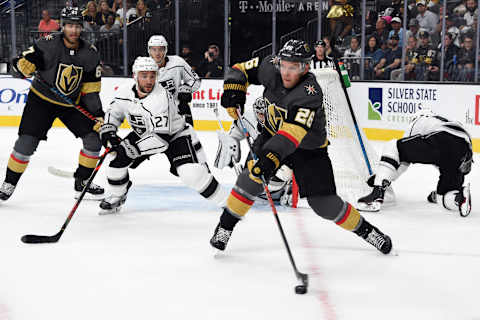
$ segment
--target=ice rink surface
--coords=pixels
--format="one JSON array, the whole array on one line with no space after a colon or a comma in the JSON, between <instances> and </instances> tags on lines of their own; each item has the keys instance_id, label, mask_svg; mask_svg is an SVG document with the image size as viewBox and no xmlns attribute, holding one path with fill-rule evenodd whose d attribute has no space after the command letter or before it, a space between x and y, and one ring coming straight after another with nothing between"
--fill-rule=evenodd
<instances>
[{"instance_id":1,"label":"ice rink surface","mask_svg":"<svg viewBox=\"0 0 480 320\"><path fill-rule=\"evenodd\" d=\"M20 236L30 233L52 235L59 230L73 205L73 180L50 175L46 170L49 165L71 170L76 166L80 144L66 129L51 129L48 142L41 143L10 201L0 204L0 320L127 319L224 319L232 320L283 319L356 319L480 320L480 185L480 158L475 154L476 163L467 179L472 185L473 209L466 219L426 202L426 195L435 188L438 173L433 167L414 165L393 185L397 196L397 204L376 214L365 214L366 218L392 237L398 256L385 256L356 236L317 216L309 209L279 208L280 217L299 269L311 275L308 295L294 294L296 280L269 207L265 204L256 205L234 232L225 255L215 258L208 242L218 221L221 210L181 184L169 171L169 165L164 155L157 156L129 174L134 183L125 207L118 215L98 216L98 202L83 201L59 243L53 244L31 245L20 243ZM0 170L2 179L16 135L16 128L0 128ZM198 132L210 161L214 159L217 142L215 132ZM235 178L232 170L213 170L219 181L231 188ZM104 167L96 179L97 184L105 185ZM374 147L379 149L383 143L375 142Z\"/></svg>"}]
</instances>

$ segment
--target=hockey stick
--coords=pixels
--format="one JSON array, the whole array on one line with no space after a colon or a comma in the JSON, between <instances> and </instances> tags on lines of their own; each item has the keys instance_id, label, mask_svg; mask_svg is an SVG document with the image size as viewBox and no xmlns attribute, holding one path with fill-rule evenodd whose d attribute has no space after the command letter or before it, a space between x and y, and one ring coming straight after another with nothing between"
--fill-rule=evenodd
<instances>
[{"instance_id":1,"label":"hockey stick","mask_svg":"<svg viewBox=\"0 0 480 320\"><path fill-rule=\"evenodd\" d=\"M59 232L52 236L34 235L29 234L22 236L21 241L25 243L31 244L42 243L53 243L58 242L72 218L84 197L89 187L93 181L101 166L110 150L108 147L104 152L100 158L98 163L84 187L79 197L75 203L68 216L66 220L62 226Z\"/></svg>"},{"instance_id":2,"label":"hockey stick","mask_svg":"<svg viewBox=\"0 0 480 320\"><path fill-rule=\"evenodd\" d=\"M262 183L274 216L282 238L284 244L288 254L291 264L294 270L296 276L303 284L295 286L295 292L298 294L305 294L308 289L308 274L302 273L298 271L295 261L292 254L287 240L282 226L275 206L266 181L264 177L265 176L261 176ZM246 138L251 154L254 160L259 160L253 150L252 143L250 140L251 137L246 129L243 122L239 108L236 109L238 117L238 122L240 125Z\"/></svg>"},{"instance_id":3,"label":"hockey stick","mask_svg":"<svg viewBox=\"0 0 480 320\"><path fill-rule=\"evenodd\" d=\"M232 155L231 161L232 159L233 167L237 176L243 171L243 169L240 163L236 162L233 156ZM216 105L213 109L214 112L216 116L217 120L219 124L220 129L224 132L226 132L226 131L223 125L219 116L218 108Z\"/></svg>"},{"instance_id":4,"label":"hockey stick","mask_svg":"<svg viewBox=\"0 0 480 320\"><path fill-rule=\"evenodd\" d=\"M343 73L344 71L348 77L348 73L345 69L341 70L338 62L335 57L333 60L343 89L347 102L352 119L355 127L355 131L359 140L363 155L370 175L373 175L373 170L363 141L358 123L354 113L350 98L348 93L347 88L343 79Z\"/></svg>"},{"instance_id":5,"label":"hockey stick","mask_svg":"<svg viewBox=\"0 0 480 320\"><path fill-rule=\"evenodd\" d=\"M60 177L67 178L73 178L74 176L74 172L60 169L53 166L49 166L48 168L48 172L53 175Z\"/></svg>"}]
</instances>

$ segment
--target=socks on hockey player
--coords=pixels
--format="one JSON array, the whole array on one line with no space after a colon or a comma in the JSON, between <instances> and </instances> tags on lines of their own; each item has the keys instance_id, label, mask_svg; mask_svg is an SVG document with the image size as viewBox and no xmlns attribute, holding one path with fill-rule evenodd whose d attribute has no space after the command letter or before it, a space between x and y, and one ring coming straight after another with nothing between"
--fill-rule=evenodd
<instances>
[{"instance_id":1,"label":"socks on hockey player","mask_svg":"<svg viewBox=\"0 0 480 320\"><path fill-rule=\"evenodd\" d=\"M5 180L0 187L0 200L5 201L9 199L13 193L17 184L23 173L26 169L29 162L30 156L26 156L16 152L17 151L13 151L10 156L7 167Z\"/></svg>"}]
</instances>

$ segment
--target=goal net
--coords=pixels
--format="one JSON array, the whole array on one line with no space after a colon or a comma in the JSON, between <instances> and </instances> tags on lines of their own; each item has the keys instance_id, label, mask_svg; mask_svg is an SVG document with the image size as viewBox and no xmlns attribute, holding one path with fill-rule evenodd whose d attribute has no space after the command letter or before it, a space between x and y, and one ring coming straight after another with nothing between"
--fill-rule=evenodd
<instances>
[{"instance_id":1,"label":"goal net","mask_svg":"<svg viewBox=\"0 0 480 320\"><path fill-rule=\"evenodd\" d=\"M335 69L313 69L312 70L323 92L323 105L326 113L328 139L330 143L328 147L328 151L333 167L338 195L355 206L359 198L371 192L371 189L366 182L368 178L375 170L374 166L378 159L377 155L366 139L363 131L359 126L351 112L339 75ZM300 199L297 206L304 207L308 206L305 200Z\"/></svg>"}]
</instances>

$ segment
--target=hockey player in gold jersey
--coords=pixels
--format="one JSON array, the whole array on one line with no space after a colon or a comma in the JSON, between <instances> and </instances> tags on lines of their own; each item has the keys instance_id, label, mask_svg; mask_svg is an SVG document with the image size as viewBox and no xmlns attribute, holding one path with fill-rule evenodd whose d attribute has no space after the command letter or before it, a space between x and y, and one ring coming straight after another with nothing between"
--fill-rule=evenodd
<instances>
[{"instance_id":1,"label":"hockey player in gold jersey","mask_svg":"<svg viewBox=\"0 0 480 320\"><path fill-rule=\"evenodd\" d=\"M224 93L221 101L222 105L234 119L238 118L237 107L243 108L248 84L262 84L265 88L263 95L268 104L265 119L265 125L253 144L253 150L258 158L258 161L251 160L236 181L210 242L212 246L220 250L224 250L235 226L248 211L253 204L256 196L263 191L261 177L268 182L282 164L287 164L292 168L299 187L300 197L306 197L309 204L316 214L335 223L341 227L356 234L385 254L390 253L392 248L391 238L364 219L356 209L337 195L332 166L327 150L328 144L322 91L313 74L309 70L312 54L310 48L305 42L297 40L289 40L276 56L269 56L260 63L258 57L244 63L237 64L227 70L224 82Z\"/></svg>"},{"instance_id":2,"label":"hockey player in gold jersey","mask_svg":"<svg viewBox=\"0 0 480 320\"><path fill-rule=\"evenodd\" d=\"M19 180L26 168L40 141L47 139L47 134L55 119L59 118L76 137L82 139L83 145L79 155L79 163L74 175L75 179L74 188L78 195L83 189L84 183L89 177L96 165L101 147L101 142L97 132L93 129L97 124L75 109L67 100L83 106L96 117L103 117L103 112L99 94L101 86L101 71L99 54L94 46L80 38L82 27L83 19L78 8L67 7L62 12L62 33L48 36L39 40L35 44L12 61L12 67L13 75L17 77L30 77L36 72L22 116L17 139L9 159L5 180L0 187L0 200L5 201L12 195ZM92 184L87 191L87 197L94 198L103 198L104 190L100 187Z\"/></svg>"}]
</instances>

